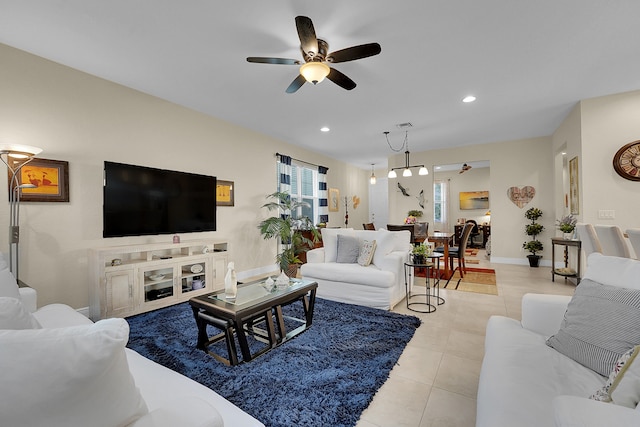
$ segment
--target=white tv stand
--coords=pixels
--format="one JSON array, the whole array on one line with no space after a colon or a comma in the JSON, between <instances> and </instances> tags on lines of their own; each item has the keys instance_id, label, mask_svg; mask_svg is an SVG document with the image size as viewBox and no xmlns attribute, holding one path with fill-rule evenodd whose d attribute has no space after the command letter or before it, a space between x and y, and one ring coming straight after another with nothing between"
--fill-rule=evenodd
<instances>
[{"instance_id":1,"label":"white tv stand","mask_svg":"<svg viewBox=\"0 0 640 427\"><path fill-rule=\"evenodd\" d=\"M227 242L206 240L176 242L105 247L91 250L90 257L90 274L94 279L90 289L90 316L92 320L113 317L124 317L153 310L186 301L192 297L224 288L224 277L228 260Z\"/></svg>"}]
</instances>

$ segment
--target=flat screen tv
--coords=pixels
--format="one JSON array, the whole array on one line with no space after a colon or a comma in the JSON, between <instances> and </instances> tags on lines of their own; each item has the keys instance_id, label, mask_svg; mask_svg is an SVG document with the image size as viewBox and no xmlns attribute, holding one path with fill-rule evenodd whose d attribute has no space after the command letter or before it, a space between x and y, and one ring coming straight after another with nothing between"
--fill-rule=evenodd
<instances>
[{"instance_id":1,"label":"flat screen tv","mask_svg":"<svg viewBox=\"0 0 640 427\"><path fill-rule=\"evenodd\" d=\"M176 171L165 170L104 161L103 206L103 237L114 237L216 231L216 177Z\"/></svg>"}]
</instances>

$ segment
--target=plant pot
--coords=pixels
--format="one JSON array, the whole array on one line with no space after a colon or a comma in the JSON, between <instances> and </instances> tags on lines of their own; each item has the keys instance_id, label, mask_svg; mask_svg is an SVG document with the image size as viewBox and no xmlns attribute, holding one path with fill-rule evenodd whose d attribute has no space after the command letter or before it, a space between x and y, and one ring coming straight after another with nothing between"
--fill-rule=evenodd
<instances>
[{"instance_id":1,"label":"plant pot","mask_svg":"<svg viewBox=\"0 0 640 427\"><path fill-rule=\"evenodd\" d=\"M527 255L527 259L528 257L530 267L539 267L539 262L542 257L543 256L535 255Z\"/></svg>"},{"instance_id":2,"label":"plant pot","mask_svg":"<svg viewBox=\"0 0 640 427\"><path fill-rule=\"evenodd\" d=\"M414 265L415 264L425 264L426 260L426 257L423 255L419 255L413 254L412 256Z\"/></svg>"}]
</instances>

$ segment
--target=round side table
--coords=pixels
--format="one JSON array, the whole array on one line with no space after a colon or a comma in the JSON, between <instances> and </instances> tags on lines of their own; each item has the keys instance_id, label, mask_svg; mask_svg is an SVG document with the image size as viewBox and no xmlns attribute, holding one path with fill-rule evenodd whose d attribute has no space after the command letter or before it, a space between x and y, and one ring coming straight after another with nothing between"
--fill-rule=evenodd
<instances>
[{"instance_id":1,"label":"round side table","mask_svg":"<svg viewBox=\"0 0 640 427\"><path fill-rule=\"evenodd\" d=\"M407 309L415 312L424 313L431 313L436 311L436 305L432 304L431 301L432 293L431 295L430 282L431 270L434 266L434 264L430 262L426 262L423 264L417 264L411 262L407 263L404 263L405 275L405 288ZM415 275L415 268L422 268L426 270L426 275L425 279L426 283L426 293L413 294L411 289L412 279ZM414 302L410 300L415 297L418 298L423 297L424 301L415 300Z\"/></svg>"},{"instance_id":2,"label":"round side table","mask_svg":"<svg viewBox=\"0 0 640 427\"><path fill-rule=\"evenodd\" d=\"M433 293L432 296L436 299L437 305L442 305L445 303L445 299L439 295L440 287L440 259L444 257L443 253L436 252L432 252L431 254L427 256L431 261L429 261L436 265L436 271L434 275Z\"/></svg>"}]
</instances>

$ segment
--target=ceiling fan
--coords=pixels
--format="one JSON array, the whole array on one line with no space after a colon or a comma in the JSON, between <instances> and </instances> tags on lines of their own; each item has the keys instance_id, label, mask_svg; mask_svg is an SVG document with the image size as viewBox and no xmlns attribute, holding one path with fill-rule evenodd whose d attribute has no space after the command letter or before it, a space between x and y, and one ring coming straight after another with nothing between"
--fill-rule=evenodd
<instances>
[{"instance_id":1,"label":"ceiling fan","mask_svg":"<svg viewBox=\"0 0 640 427\"><path fill-rule=\"evenodd\" d=\"M469 165L465 163L464 163L460 171L459 170L459 174L461 174L471 169L473 167Z\"/></svg>"},{"instance_id":2,"label":"ceiling fan","mask_svg":"<svg viewBox=\"0 0 640 427\"><path fill-rule=\"evenodd\" d=\"M306 81L316 84L327 78L339 86L349 91L356 87L356 83L344 74L328 65L360 59L376 55L381 52L381 46L377 43L370 43L351 47L328 53L329 45L325 40L317 39L311 19L305 16L296 16L295 21L300 43L300 48L304 62L295 59L264 57L247 57L247 62L256 63L290 65L301 65L299 75L293 81L286 90L287 93L295 93Z\"/></svg>"}]
</instances>

